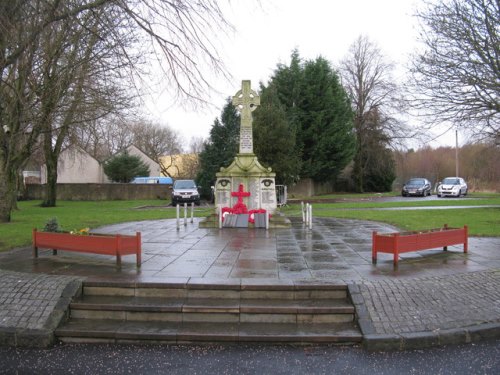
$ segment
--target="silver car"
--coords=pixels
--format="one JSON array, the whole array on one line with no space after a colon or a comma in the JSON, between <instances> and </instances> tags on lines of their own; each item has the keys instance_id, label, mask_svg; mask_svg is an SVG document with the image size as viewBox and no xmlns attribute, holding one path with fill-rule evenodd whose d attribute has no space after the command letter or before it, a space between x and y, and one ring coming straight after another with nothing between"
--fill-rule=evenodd
<instances>
[{"instance_id":1,"label":"silver car","mask_svg":"<svg viewBox=\"0 0 500 375\"><path fill-rule=\"evenodd\" d=\"M441 182L437 188L437 196L440 197L450 196L455 197L459 197L462 195L467 195L468 187L464 179L459 177L447 177Z\"/></svg>"},{"instance_id":2,"label":"silver car","mask_svg":"<svg viewBox=\"0 0 500 375\"><path fill-rule=\"evenodd\" d=\"M200 196L197 185L194 180L176 180L172 187L172 192L171 196L172 200L172 207L180 203L189 203L193 202L197 205L200 205Z\"/></svg>"}]
</instances>

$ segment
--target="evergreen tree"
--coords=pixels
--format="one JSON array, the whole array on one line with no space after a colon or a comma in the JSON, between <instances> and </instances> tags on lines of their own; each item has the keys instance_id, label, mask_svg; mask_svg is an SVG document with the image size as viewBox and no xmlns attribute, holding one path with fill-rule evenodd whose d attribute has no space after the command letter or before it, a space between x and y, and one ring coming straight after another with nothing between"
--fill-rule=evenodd
<instances>
[{"instance_id":1,"label":"evergreen tree","mask_svg":"<svg viewBox=\"0 0 500 375\"><path fill-rule=\"evenodd\" d=\"M284 107L280 102L275 87L271 85L267 88L261 87L261 104L254 113L253 129L254 151L261 163L266 166L270 166L276 174L276 182L280 184L289 184L298 180L301 162L300 157L296 151L296 138L295 129L289 125Z\"/></svg>"},{"instance_id":2,"label":"evergreen tree","mask_svg":"<svg viewBox=\"0 0 500 375\"><path fill-rule=\"evenodd\" d=\"M216 173L223 167L228 167L231 163L238 152L239 144L239 126L240 120L236 109L232 104L229 97L221 113L220 119L216 118L210 131L210 135L199 156L200 164L200 171L197 176L197 182L201 189L202 196L210 197L211 188L214 184L216 179Z\"/></svg>"},{"instance_id":3,"label":"evergreen tree","mask_svg":"<svg viewBox=\"0 0 500 375\"><path fill-rule=\"evenodd\" d=\"M285 110L290 127L296 135L295 150L296 154L300 156L302 162L300 178L311 178L317 181L330 181L335 180L342 170L352 159L356 147L353 129L353 113L348 96L341 84L338 76L328 61L321 57L311 61L302 62L296 49L292 54L290 66L279 65L272 78L269 86L275 86L278 97Z\"/></svg>"},{"instance_id":4,"label":"evergreen tree","mask_svg":"<svg viewBox=\"0 0 500 375\"><path fill-rule=\"evenodd\" d=\"M358 148L354 160L352 178L355 185L355 189L359 192L383 192L392 190L392 184L396 177L394 156L392 152L388 147L390 140L389 136L381 130L379 111L375 108L364 116L363 125L363 131L358 131Z\"/></svg>"},{"instance_id":5,"label":"evergreen tree","mask_svg":"<svg viewBox=\"0 0 500 375\"><path fill-rule=\"evenodd\" d=\"M107 161L104 165L104 172L112 182L128 183L138 176L149 176L150 172L149 168L138 156L130 155L126 152L123 153L116 156Z\"/></svg>"},{"instance_id":6,"label":"evergreen tree","mask_svg":"<svg viewBox=\"0 0 500 375\"><path fill-rule=\"evenodd\" d=\"M307 62L304 67L304 81L302 95L303 99L301 104L304 115L301 122L301 134L303 145L303 152L302 156L303 162L302 175L310 177L317 181L332 181L352 159L355 151L355 139L353 129L353 114L348 96L340 83L339 77L332 69L329 62L322 57L318 57L315 61Z\"/></svg>"}]
</instances>

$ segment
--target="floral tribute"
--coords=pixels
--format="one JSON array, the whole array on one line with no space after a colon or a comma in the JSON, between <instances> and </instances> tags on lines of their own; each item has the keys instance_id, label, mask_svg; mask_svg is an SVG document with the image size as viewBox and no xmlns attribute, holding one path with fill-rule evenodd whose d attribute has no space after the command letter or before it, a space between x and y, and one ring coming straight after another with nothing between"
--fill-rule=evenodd
<instances>
[{"instance_id":1,"label":"floral tribute","mask_svg":"<svg viewBox=\"0 0 500 375\"><path fill-rule=\"evenodd\" d=\"M223 207L221 212L222 216L222 220L224 220L225 215L230 214L249 214L249 222L254 224L255 220L255 213L264 213L268 212L264 209L256 209L248 210L247 206L243 203L243 197L247 197L250 196L250 192L245 192L243 184L240 183L238 190L239 191L231 192L231 197L237 197L237 202L232 208L228 207Z\"/></svg>"}]
</instances>

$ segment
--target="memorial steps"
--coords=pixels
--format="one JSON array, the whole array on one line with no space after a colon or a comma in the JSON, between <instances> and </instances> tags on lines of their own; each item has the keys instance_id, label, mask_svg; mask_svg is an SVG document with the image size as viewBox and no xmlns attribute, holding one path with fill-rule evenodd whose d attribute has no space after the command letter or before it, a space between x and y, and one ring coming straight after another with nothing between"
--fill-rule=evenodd
<instances>
[{"instance_id":1,"label":"memorial steps","mask_svg":"<svg viewBox=\"0 0 500 375\"><path fill-rule=\"evenodd\" d=\"M192 343L242 343L257 342L280 343L328 343L349 344L362 342L362 335L356 323L354 307L350 301L347 285L309 284L302 285L240 284L180 284L100 282L84 282L82 292L70 305L68 320L58 327L55 334L60 341L70 343L148 343L152 344L167 343L173 344Z\"/></svg>"}]
</instances>

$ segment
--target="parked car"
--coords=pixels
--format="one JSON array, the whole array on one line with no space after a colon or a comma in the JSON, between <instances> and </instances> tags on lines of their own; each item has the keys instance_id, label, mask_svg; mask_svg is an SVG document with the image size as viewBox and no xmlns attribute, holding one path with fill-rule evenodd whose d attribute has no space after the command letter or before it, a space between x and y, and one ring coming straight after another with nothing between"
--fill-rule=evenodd
<instances>
[{"instance_id":1,"label":"parked car","mask_svg":"<svg viewBox=\"0 0 500 375\"><path fill-rule=\"evenodd\" d=\"M459 197L462 195L467 195L468 187L464 179L459 177L448 177L440 182L437 188L437 196L439 197L450 196Z\"/></svg>"},{"instance_id":2,"label":"parked car","mask_svg":"<svg viewBox=\"0 0 500 375\"><path fill-rule=\"evenodd\" d=\"M431 185L430 181L424 178L412 178L403 185L401 193L403 197L410 196L421 196L423 197L431 195Z\"/></svg>"},{"instance_id":3,"label":"parked car","mask_svg":"<svg viewBox=\"0 0 500 375\"><path fill-rule=\"evenodd\" d=\"M173 184L171 197L173 207L179 203L189 203L193 202L197 205L200 205L200 196L197 185L194 180L176 180Z\"/></svg>"},{"instance_id":4,"label":"parked car","mask_svg":"<svg viewBox=\"0 0 500 375\"><path fill-rule=\"evenodd\" d=\"M131 182L131 183L140 184L172 184L173 182L172 178L170 177L154 176L156 177L135 177Z\"/></svg>"}]
</instances>

